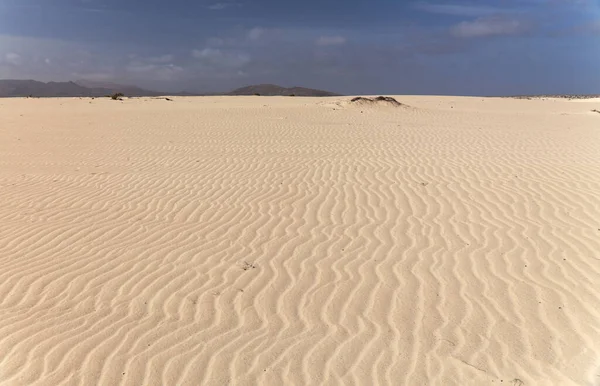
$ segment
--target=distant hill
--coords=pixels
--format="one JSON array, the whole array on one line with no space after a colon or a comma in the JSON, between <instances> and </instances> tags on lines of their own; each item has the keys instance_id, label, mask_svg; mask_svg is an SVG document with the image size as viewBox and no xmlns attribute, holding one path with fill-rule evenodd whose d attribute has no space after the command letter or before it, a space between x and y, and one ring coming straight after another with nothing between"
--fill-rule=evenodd
<instances>
[{"instance_id":1,"label":"distant hill","mask_svg":"<svg viewBox=\"0 0 600 386\"><path fill-rule=\"evenodd\" d=\"M98 92L101 90L103 91L107 91L109 92L102 95L113 94L119 92L124 94L127 96L154 96L165 95L165 93L143 89L139 87L131 85L125 85L109 82L86 80L83 79L73 82L83 87L94 90Z\"/></svg>"},{"instance_id":2,"label":"distant hill","mask_svg":"<svg viewBox=\"0 0 600 386\"><path fill-rule=\"evenodd\" d=\"M261 84L259 85L255 85L238 88L226 94L229 95L251 95L272 96L288 96L292 95L297 96L323 97L328 96L337 96L341 95L323 90L312 89L300 87L295 87L287 88L271 84Z\"/></svg>"},{"instance_id":3,"label":"distant hill","mask_svg":"<svg viewBox=\"0 0 600 386\"><path fill-rule=\"evenodd\" d=\"M239 88L228 93L195 93L183 91L178 93L153 91L140 88L136 86L89 80L81 80L65 82L43 82L32 80L0 80L0 97L25 97L29 96L38 97L101 97L118 93L122 93L126 96L130 97L153 96L169 95L180 96L238 95L254 95L258 94L266 96L308 96L319 97L340 95L331 92L300 87L287 88L270 84L261 84Z\"/></svg>"},{"instance_id":4,"label":"distant hill","mask_svg":"<svg viewBox=\"0 0 600 386\"><path fill-rule=\"evenodd\" d=\"M503 96L503 98L526 99L534 99L553 98L568 99L572 100L573 99L591 99L600 98L600 94L555 94L551 95L521 95L507 96Z\"/></svg>"},{"instance_id":5,"label":"distant hill","mask_svg":"<svg viewBox=\"0 0 600 386\"><path fill-rule=\"evenodd\" d=\"M37 97L58 96L88 96L92 91L73 82L51 82L47 83L31 80L0 80L0 96L5 97L22 97L32 95Z\"/></svg>"},{"instance_id":6,"label":"distant hill","mask_svg":"<svg viewBox=\"0 0 600 386\"><path fill-rule=\"evenodd\" d=\"M29 96L40 97L100 97L116 93L121 92L127 96L151 96L166 95L163 93L147 90L132 86L121 85L115 84L106 84L102 85L98 83L94 85L93 82L80 81L76 82L48 82L46 83L33 80L0 80L0 97L25 97Z\"/></svg>"}]
</instances>

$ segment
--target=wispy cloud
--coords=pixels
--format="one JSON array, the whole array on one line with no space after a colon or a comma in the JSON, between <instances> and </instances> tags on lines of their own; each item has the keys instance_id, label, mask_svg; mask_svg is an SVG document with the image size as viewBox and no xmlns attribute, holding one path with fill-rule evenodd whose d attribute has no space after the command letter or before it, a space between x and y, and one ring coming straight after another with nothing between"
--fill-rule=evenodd
<instances>
[{"instance_id":1,"label":"wispy cloud","mask_svg":"<svg viewBox=\"0 0 600 386\"><path fill-rule=\"evenodd\" d=\"M596 34L600 35L600 19L592 21L591 21L575 27L573 30L577 33L589 34L596 35Z\"/></svg>"},{"instance_id":2,"label":"wispy cloud","mask_svg":"<svg viewBox=\"0 0 600 386\"><path fill-rule=\"evenodd\" d=\"M497 16L491 17L483 17L470 21L465 21L451 27L450 31L453 36L460 38L473 38L508 35L516 35L521 34L530 29L530 25L522 20Z\"/></svg>"},{"instance_id":3,"label":"wispy cloud","mask_svg":"<svg viewBox=\"0 0 600 386\"><path fill-rule=\"evenodd\" d=\"M340 45L346 43L346 38L345 38L341 36L321 36L323 37L319 37L316 41L317 46L327 46Z\"/></svg>"},{"instance_id":4,"label":"wispy cloud","mask_svg":"<svg viewBox=\"0 0 600 386\"><path fill-rule=\"evenodd\" d=\"M426 2L419 2L414 4L414 8L424 12L460 16L466 16L477 17L495 14L505 11L501 8L482 5L447 4L432 3Z\"/></svg>"},{"instance_id":5,"label":"wispy cloud","mask_svg":"<svg viewBox=\"0 0 600 386\"><path fill-rule=\"evenodd\" d=\"M542 0L542 1L550 4L563 5L584 6L595 4L594 3L595 0Z\"/></svg>"},{"instance_id":6,"label":"wispy cloud","mask_svg":"<svg viewBox=\"0 0 600 386\"><path fill-rule=\"evenodd\" d=\"M154 79L166 81L172 80L184 72L184 68L173 63L174 56L169 54L155 57L139 57L135 55L131 55L132 59L125 68L125 71L131 75L148 77L149 76L153 77Z\"/></svg>"},{"instance_id":7,"label":"wispy cloud","mask_svg":"<svg viewBox=\"0 0 600 386\"><path fill-rule=\"evenodd\" d=\"M217 2L208 6L207 8L211 10L222 10L233 7L241 7L242 5L241 3L235 2Z\"/></svg>"},{"instance_id":8,"label":"wispy cloud","mask_svg":"<svg viewBox=\"0 0 600 386\"><path fill-rule=\"evenodd\" d=\"M166 54L168 55L165 55L154 57L149 58L148 61L152 63L169 63L173 61L174 57L174 56L170 54Z\"/></svg>"},{"instance_id":9,"label":"wispy cloud","mask_svg":"<svg viewBox=\"0 0 600 386\"><path fill-rule=\"evenodd\" d=\"M199 60L203 64L213 66L223 66L233 68L238 68L243 66L249 62L250 58L248 55L241 53L212 48L205 48L201 50L196 49L192 50L192 57Z\"/></svg>"},{"instance_id":10,"label":"wispy cloud","mask_svg":"<svg viewBox=\"0 0 600 386\"><path fill-rule=\"evenodd\" d=\"M236 37L211 37L206 39L206 45L212 47L218 47L231 46L236 45L239 41L240 40Z\"/></svg>"},{"instance_id":11,"label":"wispy cloud","mask_svg":"<svg viewBox=\"0 0 600 386\"><path fill-rule=\"evenodd\" d=\"M246 44L250 43L258 45L262 45L271 44L275 42L281 42L290 39L294 34L294 29L278 28L267 28L259 26L255 27L245 31L245 35L240 36L237 40L237 44L242 43L242 40L246 39Z\"/></svg>"},{"instance_id":12,"label":"wispy cloud","mask_svg":"<svg viewBox=\"0 0 600 386\"><path fill-rule=\"evenodd\" d=\"M14 65L17 66L21 64L22 63L22 59L21 55L12 52L8 52L10 53L5 54L4 61L8 64Z\"/></svg>"},{"instance_id":13,"label":"wispy cloud","mask_svg":"<svg viewBox=\"0 0 600 386\"><path fill-rule=\"evenodd\" d=\"M125 68L130 73L132 73L137 76L142 76L146 77L150 76L157 80L168 81L173 80L180 74L185 70L181 67L173 64L162 65L150 64L139 63L135 63L130 65Z\"/></svg>"},{"instance_id":14,"label":"wispy cloud","mask_svg":"<svg viewBox=\"0 0 600 386\"><path fill-rule=\"evenodd\" d=\"M252 28L248 33L248 38L252 40L257 40L261 38L265 32L265 29L264 29L260 27L254 27L256 28Z\"/></svg>"}]
</instances>

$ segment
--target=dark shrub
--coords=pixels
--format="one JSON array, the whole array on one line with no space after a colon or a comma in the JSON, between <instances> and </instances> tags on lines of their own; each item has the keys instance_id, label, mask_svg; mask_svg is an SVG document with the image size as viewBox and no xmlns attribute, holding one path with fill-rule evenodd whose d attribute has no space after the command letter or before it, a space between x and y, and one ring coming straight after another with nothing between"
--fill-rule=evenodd
<instances>
[{"instance_id":1,"label":"dark shrub","mask_svg":"<svg viewBox=\"0 0 600 386\"><path fill-rule=\"evenodd\" d=\"M351 102L363 104L367 104L384 103L390 104L394 106L401 106L403 105L394 98L385 96L379 96L374 98L360 97L356 97L352 99L351 98Z\"/></svg>"}]
</instances>

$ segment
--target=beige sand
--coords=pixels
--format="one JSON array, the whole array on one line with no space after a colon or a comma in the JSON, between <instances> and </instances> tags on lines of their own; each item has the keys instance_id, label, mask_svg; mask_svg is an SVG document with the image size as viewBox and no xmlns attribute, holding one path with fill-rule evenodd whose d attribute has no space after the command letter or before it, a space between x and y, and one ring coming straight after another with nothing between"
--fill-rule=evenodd
<instances>
[{"instance_id":1,"label":"beige sand","mask_svg":"<svg viewBox=\"0 0 600 386\"><path fill-rule=\"evenodd\" d=\"M486 99L451 97L397 97L411 107L391 108L347 105L348 98L210 97L167 100L144 98L116 102L105 99L0 99L0 385L339 385L599 385L600 376L600 116L596 101Z\"/></svg>"}]
</instances>

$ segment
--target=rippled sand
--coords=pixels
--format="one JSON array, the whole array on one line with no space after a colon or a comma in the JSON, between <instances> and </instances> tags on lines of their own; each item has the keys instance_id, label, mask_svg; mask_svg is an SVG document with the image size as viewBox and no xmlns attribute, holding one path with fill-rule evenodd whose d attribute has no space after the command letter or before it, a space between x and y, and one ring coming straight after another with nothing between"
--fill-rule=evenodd
<instances>
[{"instance_id":1,"label":"rippled sand","mask_svg":"<svg viewBox=\"0 0 600 386\"><path fill-rule=\"evenodd\" d=\"M106 99L0 99L0 384L5 385L338 385L598 385L600 380L600 118L598 101L489 99L453 97L396 97L405 107L348 104L350 98L230 97L175 98L171 101L143 98L117 102Z\"/></svg>"}]
</instances>

